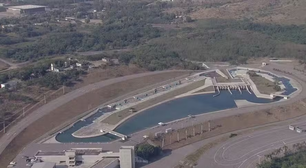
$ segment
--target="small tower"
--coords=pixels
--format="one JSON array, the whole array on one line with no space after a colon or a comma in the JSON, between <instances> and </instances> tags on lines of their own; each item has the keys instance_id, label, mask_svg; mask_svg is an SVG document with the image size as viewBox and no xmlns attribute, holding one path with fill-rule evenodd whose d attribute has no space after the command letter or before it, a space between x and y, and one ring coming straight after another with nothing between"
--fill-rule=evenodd
<instances>
[{"instance_id":1,"label":"small tower","mask_svg":"<svg viewBox=\"0 0 306 168\"><path fill-rule=\"evenodd\" d=\"M51 66L50 70L53 71L54 71L54 64L51 64Z\"/></svg>"}]
</instances>

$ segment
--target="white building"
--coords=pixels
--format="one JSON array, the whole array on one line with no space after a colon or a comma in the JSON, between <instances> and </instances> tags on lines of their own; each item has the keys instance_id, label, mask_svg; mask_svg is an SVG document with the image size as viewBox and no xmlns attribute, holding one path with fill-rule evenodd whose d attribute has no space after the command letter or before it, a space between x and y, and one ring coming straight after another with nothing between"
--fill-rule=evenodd
<instances>
[{"instance_id":1,"label":"white building","mask_svg":"<svg viewBox=\"0 0 306 168\"><path fill-rule=\"evenodd\" d=\"M110 59L105 57L106 58L102 58L102 62L107 63L111 62L110 61Z\"/></svg>"},{"instance_id":2,"label":"white building","mask_svg":"<svg viewBox=\"0 0 306 168\"><path fill-rule=\"evenodd\" d=\"M80 63L76 63L77 68L78 67L82 67L82 64Z\"/></svg>"},{"instance_id":3,"label":"white building","mask_svg":"<svg viewBox=\"0 0 306 168\"><path fill-rule=\"evenodd\" d=\"M0 88L4 88L8 85L5 83L1 84L1 87Z\"/></svg>"},{"instance_id":4,"label":"white building","mask_svg":"<svg viewBox=\"0 0 306 168\"><path fill-rule=\"evenodd\" d=\"M135 154L134 147L132 146L124 146L119 150L120 164L120 168L135 168Z\"/></svg>"},{"instance_id":5,"label":"white building","mask_svg":"<svg viewBox=\"0 0 306 168\"><path fill-rule=\"evenodd\" d=\"M7 12L14 14L31 14L44 13L45 11L46 6L34 5L23 5L19 6L12 6L8 7Z\"/></svg>"},{"instance_id":6,"label":"white building","mask_svg":"<svg viewBox=\"0 0 306 168\"><path fill-rule=\"evenodd\" d=\"M119 152L105 152L100 148L73 148L69 150L63 151L53 151L48 152L38 151L35 156L36 158L41 160L44 162L52 162L56 164L57 165L69 166L70 167L75 166L77 162L86 165L94 165L98 162L102 162L107 159L112 158L113 160L111 166L110 165L104 166L99 167L99 168L115 168L119 166L120 164L120 168L135 168L135 154L134 147L132 146L122 146L119 150Z\"/></svg>"},{"instance_id":7,"label":"white building","mask_svg":"<svg viewBox=\"0 0 306 168\"><path fill-rule=\"evenodd\" d=\"M55 72L59 72L61 71L57 68L55 68L54 64L51 64L50 71Z\"/></svg>"}]
</instances>

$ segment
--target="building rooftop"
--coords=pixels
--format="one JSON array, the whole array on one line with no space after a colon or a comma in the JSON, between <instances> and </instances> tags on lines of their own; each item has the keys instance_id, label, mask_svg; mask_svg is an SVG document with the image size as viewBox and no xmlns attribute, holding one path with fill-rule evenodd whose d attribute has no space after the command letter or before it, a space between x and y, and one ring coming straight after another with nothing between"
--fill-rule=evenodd
<instances>
[{"instance_id":1,"label":"building rooftop","mask_svg":"<svg viewBox=\"0 0 306 168\"><path fill-rule=\"evenodd\" d=\"M16 9L32 9L45 7L47 6L33 5L23 5L19 6L11 6L7 8Z\"/></svg>"},{"instance_id":2,"label":"building rooftop","mask_svg":"<svg viewBox=\"0 0 306 168\"><path fill-rule=\"evenodd\" d=\"M55 163L49 162L43 162L39 163L34 163L32 167L30 168L54 168L55 167Z\"/></svg>"},{"instance_id":3,"label":"building rooftop","mask_svg":"<svg viewBox=\"0 0 306 168\"><path fill-rule=\"evenodd\" d=\"M47 151L43 152L41 151L37 153L36 156L51 156L49 155L54 156L64 156L65 154L65 152L63 151Z\"/></svg>"}]
</instances>

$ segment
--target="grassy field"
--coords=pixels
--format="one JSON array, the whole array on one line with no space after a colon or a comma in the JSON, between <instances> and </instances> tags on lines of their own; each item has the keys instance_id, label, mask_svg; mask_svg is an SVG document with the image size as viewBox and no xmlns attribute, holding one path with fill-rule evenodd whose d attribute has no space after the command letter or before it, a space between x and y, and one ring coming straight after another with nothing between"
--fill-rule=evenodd
<instances>
[{"instance_id":1,"label":"grassy field","mask_svg":"<svg viewBox=\"0 0 306 168\"><path fill-rule=\"evenodd\" d=\"M5 165L0 167L6 167L9 163L26 145L45 134L49 131L68 121L72 118L83 113L88 110L88 106L96 107L119 96L126 94L134 90L156 83L172 78L184 75L185 74L190 72L169 72L167 73L157 74L134 79L123 82L121 82L92 91L80 97L79 97L60 107L36 121L28 127L11 142L0 156L0 165Z\"/></svg>"},{"instance_id":2,"label":"grassy field","mask_svg":"<svg viewBox=\"0 0 306 168\"><path fill-rule=\"evenodd\" d=\"M259 92L263 94L270 94L278 91L280 91L276 89L277 85L273 82L259 75L250 75L251 80L254 82Z\"/></svg>"},{"instance_id":3,"label":"grassy field","mask_svg":"<svg viewBox=\"0 0 306 168\"><path fill-rule=\"evenodd\" d=\"M193 83L189 85L164 94L160 96L156 97L144 102L137 105L133 106L137 111L144 109L156 104L170 99L174 97L187 92L195 89L199 87L204 85L204 81L202 80ZM108 117L101 122L106 123L113 125L115 125L117 124L122 120L135 113L131 112L129 112L129 109L126 109L119 112L113 114Z\"/></svg>"}]
</instances>

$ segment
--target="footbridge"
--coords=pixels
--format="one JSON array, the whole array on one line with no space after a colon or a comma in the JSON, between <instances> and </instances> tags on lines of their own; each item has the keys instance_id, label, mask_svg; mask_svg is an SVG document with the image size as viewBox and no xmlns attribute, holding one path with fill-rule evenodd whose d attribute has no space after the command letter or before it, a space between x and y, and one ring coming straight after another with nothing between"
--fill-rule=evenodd
<instances>
[{"instance_id":1,"label":"footbridge","mask_svg":"<svg viewBox=\"0 0 306 168\"><path fill-rule=\"evenodd\" d=\"M82 128L84 129L80 129L73 133L72 134L74 137L79 138L89 138L93 137L100 136L104 135L108 133L121 138L122 140L126 140L128 137L128 136L118 132L114 131L114 127L115 128L113 125L109 125L104 123L95 123L94 126L87 126Z\"/></svg>"},{"instance_id":2,"label":"footbridge","mask_svg":"<svg viewBox=\"0 0 306 168\"><path fill-rule=\"evenodd\" d=\"M122 138L120 139L125 140L129 137L128 136L114 131L106 128L104 128L99 131L102 133L108 133L116 136Z\"/></svg>"}]
</instances>

